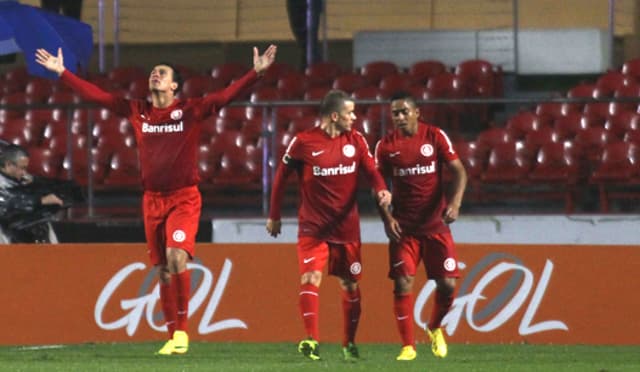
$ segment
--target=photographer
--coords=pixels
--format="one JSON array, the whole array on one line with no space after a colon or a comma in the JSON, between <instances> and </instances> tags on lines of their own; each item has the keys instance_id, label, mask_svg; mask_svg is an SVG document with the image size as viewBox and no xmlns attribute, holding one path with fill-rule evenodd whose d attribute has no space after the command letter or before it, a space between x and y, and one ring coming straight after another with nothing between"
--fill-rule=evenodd
<instances>
[{"instance_id":1,"label":"photographer","mask_svg":"<svg viewBox=\"0 0 640 372\"><path fill-rule=\"evenodd\" d=\"M0 244L19 243L58 243L57 237L49 221L64 204L63 200L57 195L51 192L39 191L44 188L39 186L32 176L27 173L29 158L28 152L20 146L11 144L0 147Z\"/></svg>"}]
</instances>

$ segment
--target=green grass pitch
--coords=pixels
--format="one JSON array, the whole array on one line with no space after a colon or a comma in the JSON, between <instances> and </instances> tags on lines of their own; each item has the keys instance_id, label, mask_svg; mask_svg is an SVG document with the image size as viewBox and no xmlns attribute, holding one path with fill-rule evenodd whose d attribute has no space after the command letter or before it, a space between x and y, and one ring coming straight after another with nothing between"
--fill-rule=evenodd
<instances>
[{"instance_id":1,"label":"green grass pitch","mask_svg":"<svg viewBox=\"0 0 640 372\"><path fill-rule=\"evenodd\" d=\"M395 358L400 348L398 344L359 344L361 360L355 363L347 363L342 360L340 346L336 344L321 344L321 361L315 362L306 359L296 351L296 345L287 343L218 343L192 342L188 355L156 357L154 353L162 343L138 343L90 344L34 347L24 346L0 346L0 371L119 371L309 371L460 371L464 372L485 371L526 371L599 372L640 371L640 346L532 345L471 345L449 344L449 356L444 359L435 359L426 344L418 344L418 358L410 362L396 362Z\"/></svg>"}]
</instances>

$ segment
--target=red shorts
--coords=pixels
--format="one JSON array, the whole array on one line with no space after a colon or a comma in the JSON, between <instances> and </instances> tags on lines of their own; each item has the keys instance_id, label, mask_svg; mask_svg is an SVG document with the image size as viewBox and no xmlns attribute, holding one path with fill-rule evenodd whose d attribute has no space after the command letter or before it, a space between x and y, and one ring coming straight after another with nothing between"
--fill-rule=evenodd
<instances>
[{"instance_id":1,"label":"red shorts","mask_svg":"<svg viewBox=\"0 0 640 372\"><path fill-rule=\"evenodd\" d=\"M145 191L143 197L143 214L148 253L152 265L166 264L166 248L178 248L187 252L192 259L194 255L196 234L198 229L201 209L201 196L197 186L192 186L165 193Z\"/></svg>"},{"instance_id":2,"label":"red shorts","mask_svg":"<svg viewBox=\"0 0 640 372\"><path fill-rule=\"evenodd\" d=\"M407 276L415 276L417 267L422 259L429 279L435 279L451 277L458 278L459 274L457 254L451 233L446 232L422 237L406 236L398 243L390 242L389 247L389 277L393 279L398 277Z\"/></svg>"},{"instance_id":3,"label":"red shorts","mask_svg":"<svg viewBox=\"0 0 640 372\"><path fill-rule=\"evenodd\" d=\"M303 236L298 238L297 250L300 274L313 271L323 271L325 265L329 260L328 274L342 278L349 279L356 282L361 276L362 267L360 250L361 246L361 242L339 243L335 243L323 241L310 237Z\"/></svg>"}]
</instances>

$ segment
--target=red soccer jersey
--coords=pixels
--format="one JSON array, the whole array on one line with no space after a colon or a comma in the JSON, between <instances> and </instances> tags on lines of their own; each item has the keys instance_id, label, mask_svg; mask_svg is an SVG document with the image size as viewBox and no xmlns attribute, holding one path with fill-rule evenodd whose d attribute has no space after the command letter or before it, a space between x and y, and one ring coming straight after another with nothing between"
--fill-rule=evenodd
<instances>
[{"instance_id":1,"label":"red soccer jersey","mask_svg":"<svg viewBox=\"0 0 640 372\"><path fill-rule=\"evenodd\" d=\"M332 138L321 128L317 127L301 133L292 139L276 175L273 187L270 218L280 220L280 204L284 190L284 180L292 168L297 171L301 190L301 198L298 216L299 222L298 235L314 237L321 240L340 243L360 241L359 217L356 199L358 175L361 166L376 191L386 189L383 179L375 167L375 163L364 137L358 132L353 130Z\"/></svg>"},{"instance_id":2,"label":"red soccer jersey","mask_svg":"<svg viewBox=\"0 0 640 372\"><path fill-rule=\"evenodd\" d=\"M197 164L198 160L197 153L201 129L200 122L205 118L215 113L234 98L245 88L252 84L258 77L254 69L222 91L209 94L202 98L176 99L169 107L161 109L153 107L151 103L140 100L128 100L103 91L98 87L76 76L66 69L60 78L84 98L102 105L120 115L128 118L134 129L139 153L142 183L144 190L165 192L195 185L200 181Z\"/></svg>"},{"instance_id":3,"label":"red soccer jersey","mask_svg":"<svg viewBox=\"0 0 640 372\"><path fill-rule=\"evenodd\" d=\"M411 137L405 136L400 130L396 130L379 141L375 150L376 163L384 176L392 179L393 215L398 221L405 232L414 235L424 235L449 231L448 226L441 220L446 204L442 183L442 164L458 158L448 137L441 129L431 125L419 123L417 133Z\"/></svg>"}]
</instances>

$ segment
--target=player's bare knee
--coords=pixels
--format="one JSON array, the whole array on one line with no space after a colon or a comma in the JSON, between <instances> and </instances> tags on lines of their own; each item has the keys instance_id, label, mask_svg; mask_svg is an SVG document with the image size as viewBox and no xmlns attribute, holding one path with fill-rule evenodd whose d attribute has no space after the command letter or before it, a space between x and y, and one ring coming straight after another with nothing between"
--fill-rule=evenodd
<instances>
[{"instance_id":1,"label":"player's bare knee","mask_svg":"<svg viewBox=\"0 0 640 372\"><path fill-rule=\"evenodd\" d=\"M171 274L169 269L167 265L159 265L157 266L158 270L158 275L159 281L163 284L169 284L171 280Z\"/></svg>"},{"instance_id":2,"label":"player's bare knee","mask_svg":"<svg viewBox=\"0 0 640 372\"><path fill-rule=\"evenodd\" d=\"M319 271L310 271L312 272L307 272L302 274L301 277L301 283L302 285L309 284L319 287L321 283L322 279L322 273Z\"/></svg>"},{"instance_id":3,"label":"player's bare knee","mask_svg":"<svg viewBox=\"0 0 640 372\"><path fill-rule=\"evenodd\" d=\"M174 273L179 273L185 270L187 262L188 256L187 252L182 249L178 248L167 248L167 265L171 273L176 274Z\"/></svg>"},{"instance_id":4,"label":"player's bare knee","mask_svg":"<svg viewBox=\"0 0 640 372\"><path fill-rule=\"evenodd\" d=\"M395 278L394 281L394 294L398 294L400 295L410 293L412 290L414 281L414 277L412 276L400 276L402 277Z\"/></svg>"},{"instance_id":5,"label":"player's bare knee","mask_svg":"<svg viewBox=\"0 0 640 372\"><path fill-rule=\"evenodd\" d=\"M358 282L352 279L340 278L340 287L345 291L351 292L355 292L358 288Z\"/></svg>"},{"instance_id":6,"label":"player's bare knee","mask_svg":"<svg viewBox=\"0 0 640 372\"><path fill-rule=\"evenodd\" d=\"M445 294L446 295L450 295L454 293L455 289L455 285L456 283L455 278L443 278L436 280L437 290L441 293Z\"/></svg>"}]
</instances>

